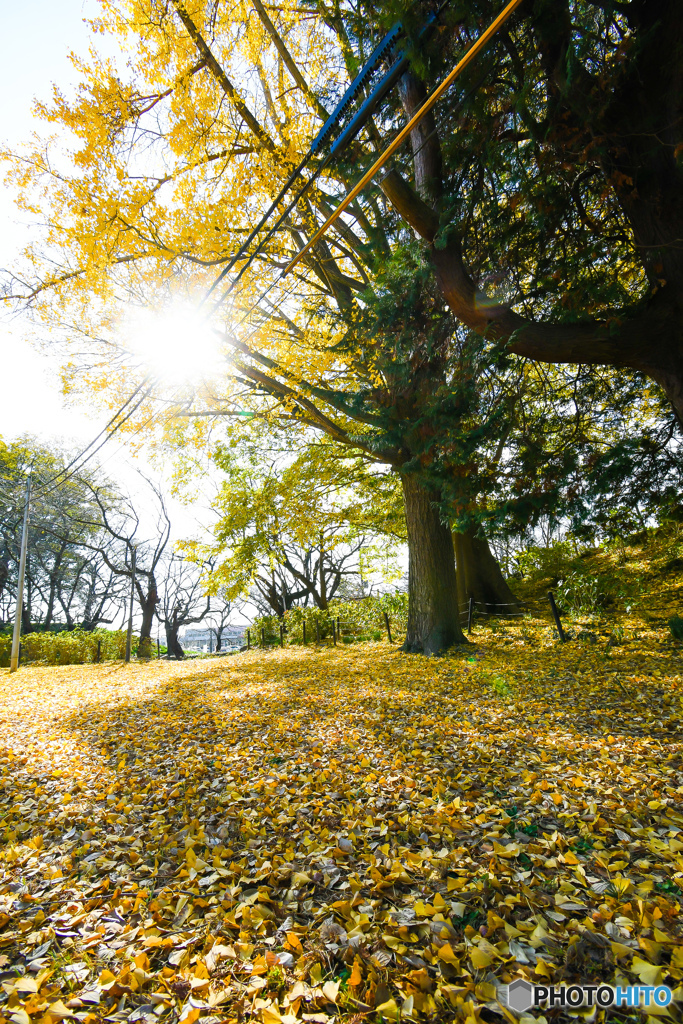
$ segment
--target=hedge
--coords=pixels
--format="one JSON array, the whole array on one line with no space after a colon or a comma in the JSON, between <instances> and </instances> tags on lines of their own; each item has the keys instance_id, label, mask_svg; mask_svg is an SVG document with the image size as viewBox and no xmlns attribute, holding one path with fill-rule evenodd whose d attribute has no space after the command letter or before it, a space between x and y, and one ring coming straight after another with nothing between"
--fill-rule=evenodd
<instances>
[{"instance_id":1,"label":"hedge","mask_svg":"<svg viewBox=\"0 0 683 1024\"><path fill-rule=\"evenodd\" d=\"M21 642L21 664L34 663L53 665L80 664L97 661L97 649L100 642L100 660L122 660L125 654L126 636L125 631L111 631L105 630L85 631L78 628L70 631L52 632L32 632L23 636ZM0 635L0 667L9 667L12 641L11 635ZM134 638L134 650L138 640Z\"/></svg>"}]
</instances>

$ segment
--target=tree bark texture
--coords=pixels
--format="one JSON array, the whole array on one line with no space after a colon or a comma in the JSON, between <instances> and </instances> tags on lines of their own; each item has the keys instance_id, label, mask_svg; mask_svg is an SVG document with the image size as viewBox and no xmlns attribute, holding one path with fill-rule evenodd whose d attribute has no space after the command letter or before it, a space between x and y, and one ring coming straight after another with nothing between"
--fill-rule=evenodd
<instances>
[{"instance_id":1,"label":"tree bark texture","mask_svg":"<svg viewBox=\"0 0 683 1024\"><path fill-rule=\"evenodd\" d=\"M679 420L683 425L683 305L673 287L663 287L653 295L639 314L626 317L571 324L560 324L529 320L504 305L492 303L477 289L464 264L459 241L452 238L444 247L430 246L431 261L442 293L456 317L469 328L497 342L507 342L508 351L540 362L557 363L578 363L630 368L643 372L663 388ZM425 241L432 243L438 229L438 216L396 171L392 170L381 181L382 190L397 211Z\"/></svg>"},{"instance_id":2,"label":"tree bark texture","mask_svg":"<svg viewBox=\"0 0 683 1024\"><path fill-rule=\"evenodd\" d=\"M466 533L453 533L453 544L455 552L458 600L461 608L473 597L477 605L484 606L486 611L492 613L512 612L520 608L520 602L514 595L503 576L500 566L493 555L485 538L476 536L476 527L471 527Z\"/></svg>"},{"instance_id":3,"label":"tree bark texture","mask_svg":"<svg viewBox=\"0 0 683 1024\"><path fill-rule=\"evenodd\" d=\"M460 626L454 554L450 529L441 521L435 495L428 491L415 475L403 474L402 479L409 552L409 605L407 634L403 649L408 652L435 655L441 654L454 644L466 642Z\"/></svg>"},{"instance_id":4,"label":"tree bark texture","mask_svg":"<svg viewBox=\"0 0 683 1024\"><path fill-rule=\"evenodd\" d=\"M138 588L138 596L142 612L142 620L138 650L138 657L151 657L152 645L151 633L158 600L158 590L154 574L148 573L148 589L146 594Z\"/></svg>"},{"instance_id":5,"label":"tree bark texture","mask_svg":"<svg viewBox=\"0 0 683 1024\"><path fill-rule=\"evenodd\" d=\"M178 660L184 660L184 651L179 641L178 634L179 627L172 622L167 622L165 625L168 657L172 657Z\"/></svg>"}]
</instances>

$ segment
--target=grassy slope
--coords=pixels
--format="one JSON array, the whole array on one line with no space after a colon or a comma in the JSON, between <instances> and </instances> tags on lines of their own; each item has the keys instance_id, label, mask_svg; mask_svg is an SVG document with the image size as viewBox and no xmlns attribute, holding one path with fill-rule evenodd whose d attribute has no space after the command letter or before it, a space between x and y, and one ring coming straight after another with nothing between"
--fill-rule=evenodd
<instances>
[{"instance_id":1,"label":"grassy slope","mask_svg":"<svg viewBox=\"0 0 683 1024\"><path fill-rule=\"evenodd\" d=\"M670 617L683 612L683 542L678 531L661 530L620 547L590 549L574 557L546 555L540 559L541 564L524 578L510 580L516 594L546 617L548 589L557 590L559 580L565 580L570 573L596 579L598 586L598 604L593 614L584 613L568 617L570 627L573 617L578 625L591 626L607 638L615 624L625 630L626 637L642 633L642 629L663 627L662 641L670 636L666 623Z\"/></svg>"}]
</instances>

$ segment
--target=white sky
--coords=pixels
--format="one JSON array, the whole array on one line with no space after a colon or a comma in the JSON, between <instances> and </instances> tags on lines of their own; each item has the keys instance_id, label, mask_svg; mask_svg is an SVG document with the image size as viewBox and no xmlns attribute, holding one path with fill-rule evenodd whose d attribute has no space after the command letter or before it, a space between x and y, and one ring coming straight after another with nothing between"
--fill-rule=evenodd
<instances>
[{"instance_id":1,"label":"white sky","mask_svg":"<svg viewBox=\"0 0 683 1024\"><path fill-rule=\"evenodd\" d=\"M76 75L67 55L70 50L85 56L91 40L84 18L98 15L97 0L24 0L19 4L3 3L0 47L0 146L15 149L36 130L46 130L32 113L34 97L47 102L51 96L53 82L68 93ZM21 315L10 318L0 309L0 350L4 377L0 405L0 435L7 440L28 432L47 442L55 440L79 450L98 434L108 416L101 409L90 414L82 406L66 407L62 397L57 363L30 345L31 326ZM30 229L24 214L15 206L13 192L3 185L0 189L0 268L11 268ZM145 490L135 469L149 469L137 458L131 458L124 445L111 443L102 450L103 469L145 505ZM175 537L187 537L197 533L197 517L207 523L206 511L199 506L193 511L170 500ZM98 50L103 48L102 36L97 39ZM151 476L158 480L158 472L152 469Z\"/></svg>"},{"instance_id":2,"label":"white sky","mask_svg":"<svg viewBox=\"0 0 683 1024\"><path fill-rule=\"evenodd\" d=\"M0 93L4 98L0 111L0 139L4 146L14 147L29 136L36 126L31 110L34 97L49 99L52 84L72 80L72 68L67 58L69 49L84 51L88 45L88 31L82 19L87 10L94 11L92 0L25 0L20 4L3 4L0 44ZM5 316L0 322L0 348L5 377L0 412L0 434L8 439L28 430L47 439L56 436L81 442L97 432L97 423L89 420L81 411L63 409L56 371L27 344L28 326L19 318L9 322ZM0 267L11 267L26 236L27 228L9 190L4 186L0 192Z\"/></svg>"}]
</instances>

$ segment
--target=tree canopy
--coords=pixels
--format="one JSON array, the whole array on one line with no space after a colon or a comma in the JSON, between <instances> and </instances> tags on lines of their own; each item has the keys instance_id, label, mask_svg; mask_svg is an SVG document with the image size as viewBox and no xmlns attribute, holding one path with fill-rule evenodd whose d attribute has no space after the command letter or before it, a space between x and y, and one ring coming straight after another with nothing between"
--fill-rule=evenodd
<instances>
[{"instance_id":1,"label":"tree canopy","mask_svg":"<svg viewBox=\"0 0 683 1024\"><path fill-rule=\"evenodd\" d=\"M394 468L404 484L415 614L407 643L414 650L433 650L462 636L447 607L456 587L444 508L481 520L482 451L495 452L514 426L506 385L493 393L485 386L502 368L518 374L515 357L548 363L614 366L609 386L615 394L649 378L661 385L680 419L682 398L680 319L681 133L680 51L683 28L676 3L631 2L525 3L375 180L286 278L281 272L398 128L498 11L486 0L441 9L433 31L424 31L432 10L429 4L335 5L295 0L268 10L263 6L133 0L125 5L104 2L96 28L119 39L128 57L125 70L94 54L77 65L81 83L74 98L57 91L43 115L76 140L69 155L35 147L14 158L14 174L29 209L47 207L47 233L7 291L49 319L77 323L80 348L89 336L91 352L79 382L117 388L135 372L124 329L131 308L205 298L219 268L232 268L202 307L221 336L229 360L225 377L175 397L183 414L238 419L246 414L305 425ZM309 183L286 213L281 206L236 261L234 256L297 165L353 76L398 16L410 65L351 142L333 157L317 156L297 183ZM624 446L609 465L623 468L629 460ZM555 471L565 479L571 457Z\"/></svg>"},{"instance_id":2,"label":"tree canopy","mask_svg":"<svg viewBox=\"0 0 683 1024\"><path fill-rule=\"evenodd\" d=\"M92 496L92 488L96 481L100 489L102 507L110 511L120 502L122 496L98 469L70 470L71 459L68 453L40 443L34 437L26 436L9 443L0 440L0 605L3 625L14 618L21 537L25 500L27 471L32 475L31 518L29 528L30 545L26 569L22 626L23 632L80 626L87 630L112 622L119 615L123 600L121 585L110 565L111 547L102 536L96 503Z\"/></svg>"}]
</instances>

